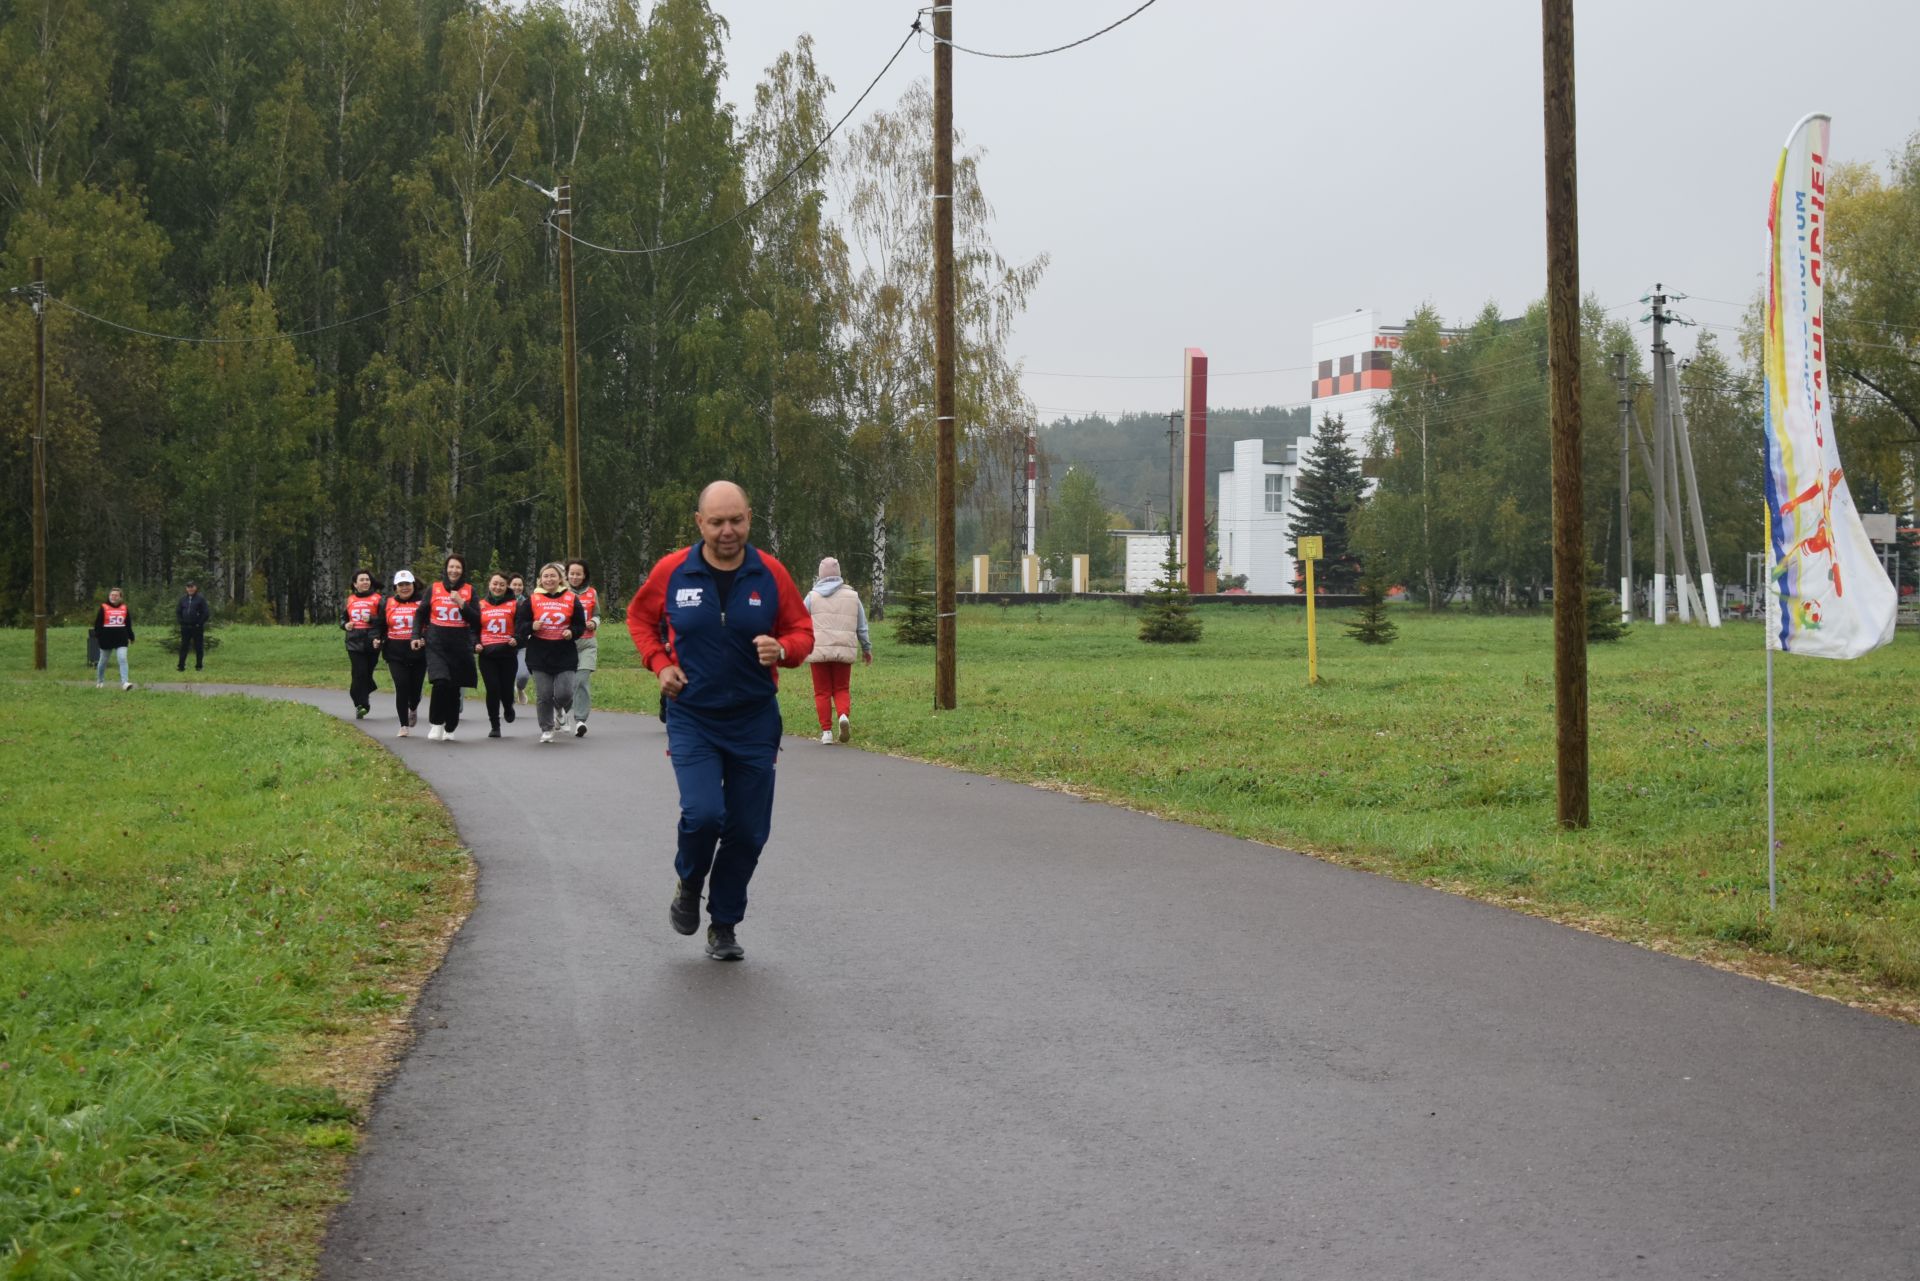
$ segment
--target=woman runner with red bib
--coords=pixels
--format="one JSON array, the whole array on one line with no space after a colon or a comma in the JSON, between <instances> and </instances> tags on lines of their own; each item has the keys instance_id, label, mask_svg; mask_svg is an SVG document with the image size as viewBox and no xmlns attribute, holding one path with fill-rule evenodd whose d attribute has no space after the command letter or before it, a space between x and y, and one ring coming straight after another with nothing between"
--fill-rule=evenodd
<instances>
[{"instance_id":1,"label":"woman runner with red bib","mask_svg":"<svg viewBox=\"0 0 1920 1281\"><path fill-rule=\"evenodd\" d=\"M110 658L116 658L123 691L133 689L128 664L128 648L134 641L130 607L121 588L115 587L109 591L107 600L96 608L92 630L98 649L96 668L96 687L104 687L106 670Z\"/></svg>"},{"instance_id":2,"label":"woman runner with red bib","mask_svg":"<svg viewBox=\"0 0 1920 1281\"><path fill-rule=\"evenodd\" d=\"M376 620L383 607L383 598L374 586L371 571L361 568L354 573L350 592L341 615L345 646L350 661L351 673L349 692L358 719L364 719L370 712L370 697L378 689L373 673L379 656L375 643Z\"/></svg>"},{"instance_id":3,"label":"woman runner with red bib","mask_svg":"<svg viewBox=\"0 0 1920 1281\"><path fill-rule=\"evenodd\" d=\"M478 675L474 654L479 637L480 620L472 585L464 580L464 559L456 554L448 556L443 566L443 579L432 585L428 597L426 644L427 678L431 688L429 699L429 741L452 741L459 721L463 689L478 687Z\"/></svg>"},{"instance_id":4,"label":"woman runner with red bib","mask_svg":"<svg viewBox=\"0 0 1920 1281\"><path fill-rule=\"evenodd\" d=\"M519 600L510 592L505 574L494 572L489 579L487 596L479 603L480 631L477 660L485 691L485 703L490 725L489 738L500 738L502 716L508 724L515 720L514 689L519 650L516 633Z\"/></svg>"},{"instance_id":5,"label":"woman runner with red bib","mask_svg":"<svg viewBox=\"0 0 1920 1281\"><path fill-rule=\"evenodd\" d=\"M577 596L564 585L564 566L551 562L540 569L536 589L520 606L517 633L527 655L536 690L540 743L552 743L559 714L571 708L574 676L578 661L576 639L585 628L585 617Z\"/></svg>"},{"instance_id":6,"label":"woman runner with red bib","mask_svg":"<svg viewBox=\"0 0 1920 1281\"><path fill-rule=\"evenodd\" d=\"M590 569L584 560L574 559L567 562L566 573L567 586L580 600L586 628L577 641L578 665L574 679L572 717L574 736L583 737L587 732L587 722L591 709L590 680L597 667L597 628L600 623L598 590L590 585ZM564 719L560 729L567 728Z\"/></svg>"},{"instance_id":7,"label":"woman runner with red bib","mask_svg":"<svg viewBox=\"0 0 1920 1281\"><path fill-rule=\"evenodd\" d=\"M426 601L417 593L415 576L403 568L394 574L392 588L376 618L373 644L384 656L393 682L399 721L398 737L409 737L411 728L417 721L417 709L426 672L425 642L426 620Z\"/></svg>"}]
</instances>

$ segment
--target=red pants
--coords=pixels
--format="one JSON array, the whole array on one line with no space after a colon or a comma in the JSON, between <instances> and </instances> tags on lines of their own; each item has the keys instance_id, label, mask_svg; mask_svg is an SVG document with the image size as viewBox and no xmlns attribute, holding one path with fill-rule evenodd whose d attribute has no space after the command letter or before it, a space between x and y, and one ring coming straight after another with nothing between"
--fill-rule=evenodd
<instances>
[{"instance_id":1,"label":"red pants","mask_svg":"<svg viewBox=\"0 0 1920 1281\"><path fill-rule=\"evenodd\" d=\"M850 680L852 664L847 662L821 662L809 664L812 675L817 716L822 731L833 728L833 712L836 706L841 715L850 715Z\"/></svg>"}]
</instances>

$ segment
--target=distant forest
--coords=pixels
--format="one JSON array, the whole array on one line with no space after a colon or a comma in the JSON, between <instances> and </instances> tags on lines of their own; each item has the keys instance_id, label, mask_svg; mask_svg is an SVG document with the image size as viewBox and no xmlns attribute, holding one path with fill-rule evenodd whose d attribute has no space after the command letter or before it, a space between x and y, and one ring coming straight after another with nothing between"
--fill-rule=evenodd
<instances>
[{"instance_id":1,"label":"distant forest","mask_svg":"<svg viewBox=\"0 0 1920 1281\"><path fill-rule=\"evenodd\" d=\"M1040 428L1040 445L1046 456L1051 478L1056 485L1072 468L1093 472L1107 505L1118 510L1131 525L1144 528L1150 512L1155 525L1164 522L1167 508L1169 451L1166 415L1128 412L1115 420L1100 416L1059 419ZM1242 439L1259 438L1268 441L1268 457L1277 459L1285 447L1310 432L1310 411L1305 407L1268 406L1255 409L1218 408L1208 411L1207 490L1210 502L1217 489L1215 477L1232 467L1233 445Z\"/></svg>"}]
</instances>

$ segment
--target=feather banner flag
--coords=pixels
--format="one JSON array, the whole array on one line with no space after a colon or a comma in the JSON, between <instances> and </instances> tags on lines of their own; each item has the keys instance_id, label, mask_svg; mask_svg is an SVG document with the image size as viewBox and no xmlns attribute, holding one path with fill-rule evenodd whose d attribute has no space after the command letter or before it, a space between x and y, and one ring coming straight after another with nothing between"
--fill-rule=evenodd
<instances>
[{"instance_id":1,"label":"feather banner flag","mask_svg":"<svg viewBox=\"0 0 1920 1281\"><path fill-rule=\"evenodd\" d=\"M1764 345L1768 528L1767 644L1772 650L1850 660L1892 641L1898 597L1870 543L1845 480L1836 443L1825 354L1823 299L1827 243L1826 209L1830 119L1816 113L1801 120L1790 133L1776 173L1769 215L1769 253Z\"/></svg>"}]
</instances>

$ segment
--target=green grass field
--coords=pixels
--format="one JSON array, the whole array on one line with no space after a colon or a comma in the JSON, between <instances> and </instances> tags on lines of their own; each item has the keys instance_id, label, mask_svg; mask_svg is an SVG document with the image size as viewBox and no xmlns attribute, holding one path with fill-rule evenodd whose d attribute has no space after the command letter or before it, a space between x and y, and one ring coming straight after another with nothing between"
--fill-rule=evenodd
<instances>
[{"instance_id":1,"label":"green grass field","mask_svg":"<svg viewBox=\"0 0 1920 1281\"><path fill-rule=\"evenodd\" d=\"M467 905L471 868L434 796L392 757L352 729L308 709L253 700L118 690L16 684L0 707L0 1129L0 1275L9 1278L215 1278L312 1276L326 1213L341 1198L357 1125L379 1071L404 1035L406 1008Z\"/></svg>"},{"instance_id":2,"label":"green grass field","mask_svg":"<svg viewBox=\"0 0 1920 1281\"><path fill-rule=\"evenodd\" d=\"M1206 608L1206 637L1196 646L1150 647L1135 640L1136 615L1113 603L965 608L960 616L960 709L936 716L931 710L931 651L893 645L890 625L876 624L877 662L854 676L857 745L1052 786L1539 911L1623 937L1741 964L1781 978L1897 1009L1920 994L1920 637L1904 631L1893 645L1857 662L1778 659L1781 908L1766 913L1764 659L1756 627L1636 629L1623 642L1591 649L1592 829L1570 834L1555 827L1550 620L1396 612L1402 639L1387 648L1362 647L1341 636L1341 611L1321 616L1322 686L1305 686L1305 622L1298 608ZM345 666L337 631L228 628L205 677L345 688ZM616 624L604 644L594 695L598 707L651 711L656 690ZM783 689L789 729L799 735L813 726L808 680L794 672ZM8 668L26 667L25 633L0 637ZM175 679L170 662L161 670L136 648L136 679ZM85 640L77 632L57 640L78 671Z\"/></svg>"}]
</instances>

